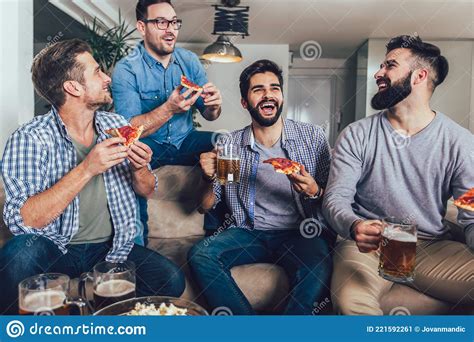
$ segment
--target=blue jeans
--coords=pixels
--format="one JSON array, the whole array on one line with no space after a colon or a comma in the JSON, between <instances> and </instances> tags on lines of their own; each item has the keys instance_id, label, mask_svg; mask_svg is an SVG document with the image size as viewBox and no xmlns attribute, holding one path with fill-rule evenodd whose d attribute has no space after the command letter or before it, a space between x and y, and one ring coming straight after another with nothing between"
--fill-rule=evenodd
<instances>
[{"instance_id":1,"label":"blue jeans","mask_svg":"<svg viewBox=\"0 0 474 342\"><path fill-rule=\"evenodd\" d=\"M211 238L206 238L192 247L188 254L188 262L197 283L200 287L209 305L211 310L220 307L226 307L235 315L248 315L255 314L253 309L233 278L230 271L235 266L256 263L274 263L281 266L285 271L289 279L290 292L284 314L289 315L306 315L318 312L315 308L317 302L329 301L330 295L330 279L332 271L332 258L331 253L334 239L323 235L320 237L306 238L299 234L299 230L272 231L250 230L242 228L230 228ZM259 274L255 274L255 281L258 281Z\"/></svg>"},{"instance_id":2,"label":"blue jeans","mask_svg":"<svg viewBox=\"0 0 474 342\"><path fill-rule=\"evenodd\" d=\"M179 165L194 166L199 163L199 158L201 153L213 150L212 138L213 132L191 131L185 139L178 150L174 145L163 143L158 143L150 138L144 138L140 140L149 146L153 152L151 164L152 169L167 165ZM137 195L140 219L143 227L140 228L135 243L146 246L148 238L148 214L147 199ZM225 212L226 205L223 203L217 206L216 209L211 211L204 216L204 229L217 229ZM140 233L141 229L142 235Z\"/></svg>"},{"instance_id":3,"label":"blue jeans","mask_svg":"<svg viewBox=\"0 0 474 342\"><path fill-rule=\"evenodd\" d=\"M13 237L0 251L0 313L9 314L18 314L18 285L23 279L37 274L49 272L63 273L72 278L79 277L81 273L91 271L95 264L103 261L111 246L111 242L88 244L69 245L67 254L63 254L51 240L37 235L26 234ZM179 297L183 293L185 286L184 275L176 265L162 255L138 245L134 245L127 259L135 263L136 267L136 288L137 296L144 296L159 295Z\"/></svg>"}]
</instances>

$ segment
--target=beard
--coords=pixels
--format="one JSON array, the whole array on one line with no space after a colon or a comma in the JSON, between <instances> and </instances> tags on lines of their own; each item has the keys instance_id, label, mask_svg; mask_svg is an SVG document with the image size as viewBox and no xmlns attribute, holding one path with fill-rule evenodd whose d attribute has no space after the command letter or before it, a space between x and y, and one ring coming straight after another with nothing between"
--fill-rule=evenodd
<instances>
[{"instance_id":1,"label":"beard","mask_svg":"<svg viewBox=\"0 0 474 342\"><path fill-rule=\"evenodd\" d=\"M266 100L262 100L264 101L259 102L256 107L252 107L249 103L248 108L248 110L251 116L260 126L265 127L269 127L276 123L280 117L282 112L283 106L283 104L279 105L275 102L276 108L276 113L273 117L267 118L261 115L258 108L261 103L266 102Z\"/></svg>"},{"instance_id":2,"label":"beard","mask_svg":"<svg viewBox=\"0 0 474 342\"><path fill-rule=\"evenodd\" d=\"M147 44L148 46L156 55L161 56L166 56L173 53L175 49L176 44L176 40L175 41L173 45L174 46L169 46L161 42L161 36L157 42L152 41L151 39L147 40ZM174 36L175 38L176 39L176 36Z\"/></svg>"},{"instance_id":3,"label":"beard","mask_svg":"<svg viewBox=\"0 0 474 342\"><path fill-rule=\"evenodd\" d=\"M87 108L91 110L96 110L100 109L104 110L108 110L110 109L113 102L111 95L107 93L100 99L96 98L92 98L90 97L86 98Z\"/></svg>"},{"instance_id":4,"label":"beard","mask_svg":"<svg viewBox=\"0 0 474 342\"><path fill-rule=\"evenodd\" d=\"M380 91L374 95L371 101L371 105L373 109L377 110L381 110L393 107L397 104L402 101L410 95L412 90L411 83L411 79L412 71L410 71L407 76L403 79L397 82L392 85L388 79L383 79L388 86L386 90Z\"/></svg>"}]
</instances>

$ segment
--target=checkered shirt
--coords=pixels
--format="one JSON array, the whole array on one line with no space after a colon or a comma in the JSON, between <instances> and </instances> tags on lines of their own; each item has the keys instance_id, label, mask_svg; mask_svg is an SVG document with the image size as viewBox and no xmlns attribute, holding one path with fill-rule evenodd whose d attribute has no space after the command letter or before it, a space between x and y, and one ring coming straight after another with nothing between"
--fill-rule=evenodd
<instances>
[{"instance_id":1,"label":"checkered shirt","mask_svg":"<svg viewBox=\"0 0 474 342\"><path fill-rule=\"evenodd\" d=\"M249 229L254 229L256 187L257 171L259 163L259 153L255 150L253 132L250 125L242 129L221 137L224 142L232 142L240 146L241 151L240 172L240 183L234 183L223 186L216 180L213 185L216 198L215 205L224 198L232 214L233 223L229 225ZM283 123L282 147L289 159L303 164L308 172L320 186L325 187L328 179L331 157L329 144L322 128L311 124L298 122L286 118ZM327 230L328 226L321 213L321 201L306 199L291 188L299 212L303 218L316 218Z\"/></svg>"},{"instance_id":2,"label":"checkered shirt","mask_svg":"<svg viewBox=\"0 0 474 342\"><path fill-rule=\"evenodd\" d=\"M67 253L67 245L79 229L79 196L76 196L59 217L41 229L36 229L25 224L19 211L29 198L50 188L69 172L77 166L75 149L63 122L54 107L49 113L36 117L15 131L9 139L6 145L2 162L2 173L5 186L6 198L4 209L4 221L14 235L31 234L40 235L53 241L63 253ZM114 229L113 246L106 256L106 260L112 262L118 262L126 259L133 245L136 227L137 208L135 195L132 185L132 176L128 159L120 164L115 166L103 173L109 209ZM129 124L122 116L112 113L97 111L95 115L95 127L98 134L97 144L107 138L105 130ZM155 177L155 190L158 183Z\"/></svg>"}]
</instances>

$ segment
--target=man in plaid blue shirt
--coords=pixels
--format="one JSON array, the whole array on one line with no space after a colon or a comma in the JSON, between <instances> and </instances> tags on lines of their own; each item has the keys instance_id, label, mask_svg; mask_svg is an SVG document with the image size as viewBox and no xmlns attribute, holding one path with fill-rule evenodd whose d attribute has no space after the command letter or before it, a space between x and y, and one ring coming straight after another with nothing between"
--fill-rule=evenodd
<instances>
[{"instance_id":1,"label":"man in plaid blue shirt","mask_svg":"<svg viewBox=\"0 0 474 342\"><path fill-rule=\"evenodd\" d=\"M240 184L233 183L222 186L216 179L217 152L202 153L200 162L203 170L202 211L210 210L220 201L225 201L232 212L232 226L200 242L191 249L188 256L190 266L207 301L213 308L226 307L234 314L253 314L254 310L232 277L230 270L233 266L262 262L273 262L284 268L288 276L291 289L284 314L308 314L317 313L314 303L322 301L329 297L329 283L332 267L331 251L335 237L322 218L320 205L330 166L330 153L329 146L323 131L320 127L281 118L283 99L282 89L283 81L281 69L274 63L267 60L260 60L247 67L240 76L240 88L243 105L252 116L252 124L223 138L223 143L232 143L240 146ZM262 161L275 157L288 158L303 165L300 174L285 175L274 171L272 166Z\"/></svg>"},{"instance_id":2,"label":"man in plaid blue shirt","mask_svg":"<svg viewBox=\"0 0 474 342\"><path fill-rule=\"evenodd\" d=\"M50 113L35 118L15 131L8 141L3 155L2 172L6 193L4 212L4 221L15 236L0 251L0 276L3 289L0 306L0 311L17 314L18 283L27 277L46 272L58 272L77 277L105 259L110 262L132 261L136 264L137 296L157 295L179 296L184 290L184 277L178 268L170 261L157 253L133 243L136 227L136 208L135 193L150 197L157 185L157 179L148 167L152 152L148 146L138 141L128 147L123 145L125 138L108 138L104 131L129 124L121 115L98 111L100 107L112 102L109 86L111 81L93 58L91 48L84 42L76 39L57 43L41 51L33 62L32 71L33 82L38 93L52 104Z\"/></svg>"}]
</instances>

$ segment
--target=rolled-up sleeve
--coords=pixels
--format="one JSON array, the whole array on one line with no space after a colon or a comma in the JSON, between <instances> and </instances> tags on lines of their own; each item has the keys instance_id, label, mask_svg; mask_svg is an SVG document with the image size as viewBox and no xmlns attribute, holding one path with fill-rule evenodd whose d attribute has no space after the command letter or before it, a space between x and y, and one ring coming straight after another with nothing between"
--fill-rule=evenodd
<instances>
[{"instance_id":1,"label":"rolled-up sleeve","mask_svg":"<svg viewBox=\"0 0 474 342\"><path fill-rule=\"evenodd\" d=\"M6 199L3 213L5 222L12 233L16 235L27 233L34 234L39 231L25 224L21 215L21 209L27 200L32 196L46 190L47 186L47 150L43 144L33 134L16 132L11 136L6 145L2 162L2 174L5 187Z\"/></svg>"},{"instance_id":2,"label":"rolled-up sleeve","mask_svg":"<svg viewBox=\"0 0 474 342\"><path fill-rule=\"evenodd\" d=\"M118 64L115 68L112 77L112 90L115 112L123 116L128 120L137 115L142 114L141 102L135 75L130 66L124 62Z\"/></svg>"},{"instance_id":3,"label":"rolled-up sleeve","mask_svg":"<svg viewBox=\"0 0 474 342\"><path fill-rule=\"evenodd\" d=\"M215 179L213 183L213 192L215 196L215 200L213 208L213 210L222 199L223 186L220 183L218 179Z\"/></svg>"}]
</instances>

